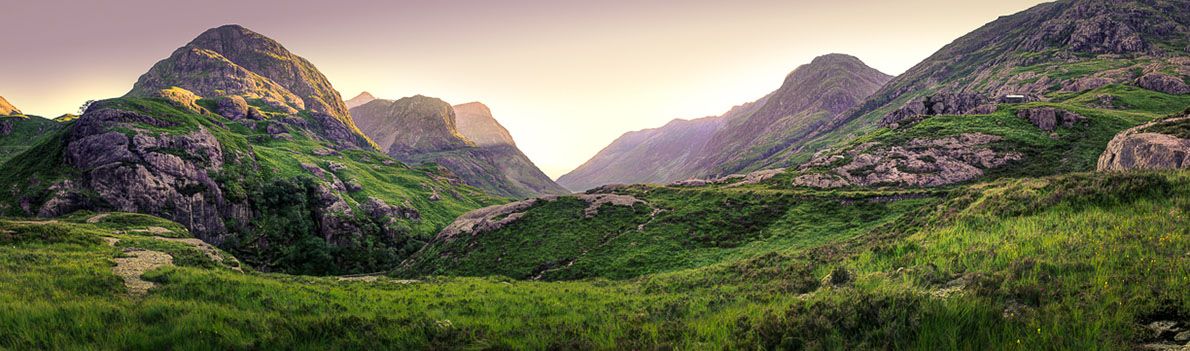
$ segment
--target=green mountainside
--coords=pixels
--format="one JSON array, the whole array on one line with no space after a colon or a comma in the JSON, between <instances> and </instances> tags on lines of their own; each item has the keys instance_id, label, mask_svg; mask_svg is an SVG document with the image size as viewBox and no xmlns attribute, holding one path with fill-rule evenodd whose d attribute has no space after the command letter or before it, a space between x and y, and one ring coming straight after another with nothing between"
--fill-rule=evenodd
<instances>
[{"instance_id":1,"label":"green mountainside","mask_svg":"<svg viewBox=\"0 0 1190 351\"><path fill-rule=\"evenodd\" d=\"M367 138L348 131L355 129L336 94L314 68L270 40L240 27L224 27L206 32L147 73L128 96L94 102L84 114L37 140L28 140L28 149L7 161L0 170L0 184L9 191L0 200L0 211L8 215L54 217L80 210L142 212L181 222L198 238L228 250L256 269L311 274L373 273L393 266L462 212L500 201L474 188L461 185L436 169L409 167L369 147ZM178 53L202 51L212 60L195 66ZM280 105L273 95L299 96ZM177 84L194 90L173 86L150 92L163 84ZM301 81L281 72L297 73ZM259 74L244 67L261 68Z\"/></svg>"},{"instance_id":2,"label":"green mountainside","mask_svg":"<svg viewBox=\"0 0 1190 351\"><path fill-rule=\"evenodd\" d=\"M212 79L189 88L169 87L96 102L78 119L64 118L32 144L0 166L0 245L0 349L376 349L707 350L1180 350L1190 347L1190 110L1186 0L1062 0L998 19L955 42L863 99L850 90L814 96L847 98L828 101L776 94L736 109L743 121L722 121L749 138L692 141L739 151L708 175L783 166L742 175L670 183L600 186L579 194L547 195L508 202L464 184L449 156L506 139L489 123L482 138L457 122L456 107L429 97L365 102L347 116L364 107L408 120L405 126L365 117L355 121L387 154L335 132L337 98L320 112L308 110L325 92L249 70L254 65L209 60L237 92L199 94ZM647 132L626 135L608 160L652 149L683 155L679 148L636 139L666 140L670 137ZM141 83L179 77L160 63ZM438 165L408 166L399 160L430 154ZM799 114L781 99L833 112ZM240 45L215 40L198 52ZM852 67L854 57L831 56L833 63Z\"/></svg>"}]
</instances>

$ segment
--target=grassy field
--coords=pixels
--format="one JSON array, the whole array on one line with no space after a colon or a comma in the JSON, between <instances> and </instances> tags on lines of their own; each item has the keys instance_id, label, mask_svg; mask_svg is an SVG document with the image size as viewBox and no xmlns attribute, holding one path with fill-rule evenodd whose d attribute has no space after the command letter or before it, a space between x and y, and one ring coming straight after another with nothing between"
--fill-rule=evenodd
<instances>
[{"instance_id":1,"label":"grassy field","mask_svg":"<svg viewBox=\"0 0 1190 351\"><path fill-rule=\"evenodd\" d=\"M144 349L369 348L392 349L752 349L760 347L793 349L878 348L913 349L1126 349L1149 339L1143 324L1160 319L1187 319L1190 307L1190 172L1123 174L1075 174L1035 179L1008 179L956 188L935 199L915 204L914 216L900 216L883 225L856 229L854 234L838 233L827 223L820 228L785 225L787 239L802 245L771 245L759 237L744 238L737 252L700 267L642 274L626 279L593 278L550 282L517 280L501 277L427 277L412 282L377 276L374 281L242 272L206 261L183 247L148 246L154 239L112 229L121 225L178 228L166 222L137 215L120 215L92 224L85 213L53 222L0 221L0 280L15 283L0 286L0 346L15 349ZM128 240L124 246L166 251L178 257L176 265L149 271L144 278L158 285L143 297L128 295L111 265L123 250L104 244L104 235ZM887 210L857 205L852 211L880 213ZM574 204L557 201L560 210Z\"/></svg>"}]
</instances>

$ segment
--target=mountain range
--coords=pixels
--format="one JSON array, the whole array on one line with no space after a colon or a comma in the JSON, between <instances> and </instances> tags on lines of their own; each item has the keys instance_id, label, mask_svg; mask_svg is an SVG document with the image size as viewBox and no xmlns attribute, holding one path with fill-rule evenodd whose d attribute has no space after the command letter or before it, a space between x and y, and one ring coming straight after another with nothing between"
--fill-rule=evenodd
<instances>
[{"instance_id":1,"label":"mountain range","mask_svg":"<svg viewBox=\"0 0 1190 351\"><path fill-rule=\"evenodd\" d=\"M629 133L616 140L586 163L560 178L559 183L573 190L584 190L607 184L625 183L665 183L697 177L721 176L735 173L788 166L808 134L857 105L892 78L866 65L857 58L839 53L817 57L810 63L799 67L787 76L780 88L758 100L735 107L722 116L698 119L692 121L676 120L660 128Z\"/></svg>"},{"instance_id":2,"label":"mountain range","mask_svg":"<svg viewBox=\"0 0 1190 351\"><path fill-rule=\"evenodd\" d=\"M350 110L352 116L363 129L385 152L403 162L414 164L432 163L440 166L467 184L500 196L519 198L551 194L563 194L568 192L552 181L521 152L506 129L496 121L488 107L478 102L453 106L439 99L419 95L395 100L374 99ZM358 96L355 101L363 101Z\"/></svg>"}]
</instances>

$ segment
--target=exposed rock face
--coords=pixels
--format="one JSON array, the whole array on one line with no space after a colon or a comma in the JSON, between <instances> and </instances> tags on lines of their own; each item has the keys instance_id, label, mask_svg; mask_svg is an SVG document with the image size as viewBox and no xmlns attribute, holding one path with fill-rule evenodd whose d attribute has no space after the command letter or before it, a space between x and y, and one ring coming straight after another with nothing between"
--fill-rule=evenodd
<instances>
[{"instance_id":1,"label":"exposed rock face","mask_svg":"<svg viewBox=\"0 0 1190 351\"><path fill-rule=\"evenodd\" d=\"M436 236L435 240L450 240L462 234L476 235L497 230L516 221L525 215L523 211L538 203L539 199L526 199L501 205L491 206L471 211L462 215L444 229Z\"/></svg>"},{"instance_id":2,"label":"exposed rock face","mask_svg":"<svg viewBox=\"0 0 1190 351\"><path fill-rule=\"evenodd\" d=\"M618 183L667 183L682 180L784 167L827 122L853 107L892 78L867 66L854 56L831 54L816 58L810 63L799 67L788 75L779 89L756 101L735 107L722 116L685 121L676 120L660 128L626 133L586 163L558 180L564 185L576 190Z\"/></svg>"},{"instance_id":3,"label":"exposed rock face","mask_svg":"<svg viewBox=\"0 0 1190 351\"><path fill-rule=\"evenodd\" d=\"M1073 112L1047 107L1033 108L1020 110L1016 113L1020 117L1028 120L1040 129L1046 131L1054 131L1058 126L1067 127L1072 127L1076 124L1086 122L1086 118Z\"/></svg>"},{"instance_id":4,"label":"exposed rock face","mask_svg":"<svg viewBox=\"0 0 1190 351\"><path fill-rule=\"evenodd\" d=\"M215 99L217 110L215 113L232 120L249 119L259 120L264 119L263 114L255 107L248 104L244 98L240 96L233 95L220 97Z\"/></svg>"},{"instance_id":5,"label":"exposed rock face","mask_svg":"<svg viewBox=\"0 0 1190 351\"><path fill-rule=\"evenodd\" d=\"M886 146L867 144L855 148L842 155L821 155L801 166L799 170L807 173L794 178L795 185L823 188L833 188L853 186L875 186L886 185L909 186L937 186L957 183L978 178L984 174L984 170L999 167L1011 161L1019 160L1024 157L1017 153L1000 153L983 146L1001 139L1000 137L977 133L972 133L937 139L915 139L902 146ZM829 172L815 174L812 169L829 166Z\"/></svg>"},{"instance_id":6,"label":"exposed rock face","mask_svg":"<svg viewBox=\"0 0 1190 351\"><path fill-rule=\"evenodd\" d=\"M21 111L11 104L4 98L0 95L0 116L21 115L22 113Z\"/></svg>"},{"instance_id":7,"label":"exposed rock face","mask_svg":"<svg viewBox=\"0 0 1190 351\"><path fill-rule=\"evenodd\" d=\"M911 101L901 108L886 115L881 122L882 126L895 127L911 122L916 118L924 116L947 115L988 114L996 111L996 103L986 96L979 94L961 94L941 94L919 97Z\"/></svg>"},{"instance_id":8,"label":"exposed rock face","mask_svg":"<svg viewBox=\"0 0 1190 351\"><path fill-rule=\"evenodd\" d=\"M363 105L376 99L373 95L365 91L353 98L345 102L347 108L350 109Z\"/></svg>"},{"instance_id":9,"label":"exposed rock face","mask_svg":"<svg viewBox=\"0 0 1190 351\"><path fill-rule=\"evenodd\" d=\"M462 113L456 115L456 109L442 100L421 96L395 100L376 100L352 109L350 113L385 152L406 163L437 163L468 184L497 195L518 198L547 194L561 194L569 192L548 178L518 149L508 132L492 117L489 109L478 102L458 106Z\"/></svg>"},{"instance_id":10,"label":"exposed rock face","mask_svg":"<svg viewBox=\"0 0 1190 351\"><path fill-rule=\"evenodd\" d=\"M508 145L515 146L515 142L510 134L499 122L495 120L489 108L484 104L476 102L452 106L456 114L456 121L458 132L478 146L497 146Z\"/></svg>"},{"instance_id":11,"label":"exposed rock face","mask_svg":"<svg viewBox=\"0 0 1190 351\"><path fill-rule=\"evenodd\" d=\"M727 187L732 187L759 183L772 178L784 172L786 168L771 169L758 171L745 174L734 174L712 179L700 179L694 178L670 183L671 186L702 186L712 184L727 184Z\"/></svg>"},{"instance_id":12,"label":"exposed rock face","mask_svg":"<svg viewBox=\"0 0 1190 351\"><path fill-rule=\"evenodd\" d=\"M75 187L89 189L114 210L152 214L184 224L202 239L217 243L223 239L217 235L225 232L224 219L248 220L246 204L228 203L219 186L208 174L222 170L224 162L220 144L210 132L204 129L180 135L139 132L130 136L112 129L117 127L132 128L132 123L140 123L169 127L168 123L141 114L101 107L91 109L75 124L68 137L65 158L67 164L81 170L83 174L77 185L68 181L58 185L64 191L55 191L52 197L37 211L39 216L55 216L65 214L88 205L79 201Z\"/></svg>"},{"instance_id":13,"label":"exposed rock face","mask_svg":"<svg viewBox=\"0 0 1190 351\"><path fill-rule=\"evenodd\" d=\"M1157 73L1151 73L1140 77L1137 81L1137 85L1146 89L1177 95L1190 93L1190 87L1186 84L1184 79L1163 74Z\"/></svg>"},{"instance_id":14,"label":"exposed rock face","mask_svg":"<svg viewBox=\"0 0 1190 351\"><path fill-rule=\"evenodd\" d=\"M1002 17L954 41L887 84L858 107L833 123L839 126L854 120L870 120L873 113L907 97L911 100L932 91L977 94L994 97L1010 94L1042 95L1057 90L1078 92L1111 84L1140 84L1139 77L1154 72L1169 71L1186 72L1180 58L1188 54L1183 38L1190 37L1190 19L1173 13L1185 13L1185 0L1070 0L1044 3L1016 14ZM1105 60L1116 69L1073 72L1067 68L1092 60ZM1151 77L1143 82L1151 88L1161 87L1157 81L1174 83L1170 80Z\"/></svg>"},{"instance_id":15,"label":"exposed rock face","mask_svg":"<svg viewBox=\"0 0 1190 351\"><path fill-rule=\"evenodd\" d=\"M1179 117L1145 124L1122 132L1110 141L1106 149L1099 159L1097 167L1099 171L1120 171L1136 169L1161 170L1190 168L1190 139L1180 136L1151 132L1150 129L1158 125L1179 123L1187 126L1190 131L1190 117Z\"/></svg>"},{"instance_id":16,"label":"exposed rock face","mask_svg":"<svg viewBox=\"0 0 1190 351\"><path fill-rule=\"evenodd\" d=\"M158 96L161 91L175 87L181 88L203 98L214 98L224 96L238 96L247 102L258 100L275 110L292 114L302 110L309 111L317 135L345 148L369 148L370 144L348 115L347 108L329 82L314 66L304 59L291 53L277 42L240 26L229 25L207 30L185 46L176 50L170 57L159 62L148 72L141 77L128 96Z\"/></svg>"}]
</instances>

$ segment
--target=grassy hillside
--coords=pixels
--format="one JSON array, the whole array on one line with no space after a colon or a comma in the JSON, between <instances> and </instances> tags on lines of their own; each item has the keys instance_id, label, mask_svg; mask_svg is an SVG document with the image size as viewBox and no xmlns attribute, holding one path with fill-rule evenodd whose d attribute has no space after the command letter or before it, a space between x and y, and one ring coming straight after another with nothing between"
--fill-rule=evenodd
<instances>
[{"instance_id":1,"label":"grassy hillside","mask_svg":"<svg viewBox=\"0 0 1190 351\"><path fill-rule=\"evenodd\" d=\"M410 168L375 150L335 150L331 144L295 126L291 119L267 114L264 120L230 120L216 114L184 108L167 100L148 98L121 98L97 102L91 109L108 109L141 114L149 119L103 126L132 137L172 135L179 136L205 131L213 135L224 160L221 168L207 172L219 187L219 194L229 203L244 203L253 218L248 222L226 219L228 232L212 240L257 268L314 274L378 272L397 263L461 213L501 201L471 187L459 185L433 168ZM87 185L87 172L65 162L70 130L62 130L13 158L0 172L0 184L14 192L0 197L0 209L11 215L38 214L38 207L56 194L52 187L65 181ZM340 221L358 226L352 233L336 238L320 236L318 212L327 200L325 188L351 210L333 215ZM412 209L417 215L377 219L363 206L374 198L405 210ZM179 148L160 147L152 150L196 164L207 162L203 155ZM93 191L81 191L78 195L89 208L118 208ZM212 194L200 185L194 189L182 187L181 191ZM189 228L194 217L182 217L177 219ZM170 213L166 201L158 199L165 213ZM209 105L210 101L198 100L197 106ZM72 128L87 118L68 123ZM287 133L276 137L277 129Z\"/></svg>"},{"instance_id":2,"label":"grassy hillside","mask_svg":"<svg viewBox=\"0 0 1190 351\"><path fill-rule=\"evenodd\" d=\"M0 116L0 165L9 159L35 145L52 135L62 126L58 123L52 120L35 116Z\"/></svg>"},{"instance_id":3,"label":"grassy hillside","mask_svg":"<svg viewBox=\"0 0 1190 351\"><path fill-rule=\"evenodd\" d=\"M918 214L848 235L801 229L803 245L761 248L720 263L621 280L596 279L556 282L515 281L504 278L432 278L406 282L383 277L350 280L255 273L204 261L174 258L175 264L148 271L143 278L156 285L143 296L131 294L112 271L112 261L130 253L107 245L101 237L158 239L142 234L114 231L107 218L89 225L90 213L51 222L0 220L0 277L15 284L0 284L0 346L17 349L90 347L99 349L226 348L413 348L714 349L769 348L1020 349L1123 349L1154 341L1144 325L1157 320L1185 320L1190 314L1190 216L1190 173L1076 174L1025 180L1004 180L957 188L921 206ZM171 227L145 217L124 215L111 218L125 225ZM124 245L187 257L184 247L160 248L138 241ZM561 200L546 204L563 208L573 205Z\"/></svg>"}]
</instances>

